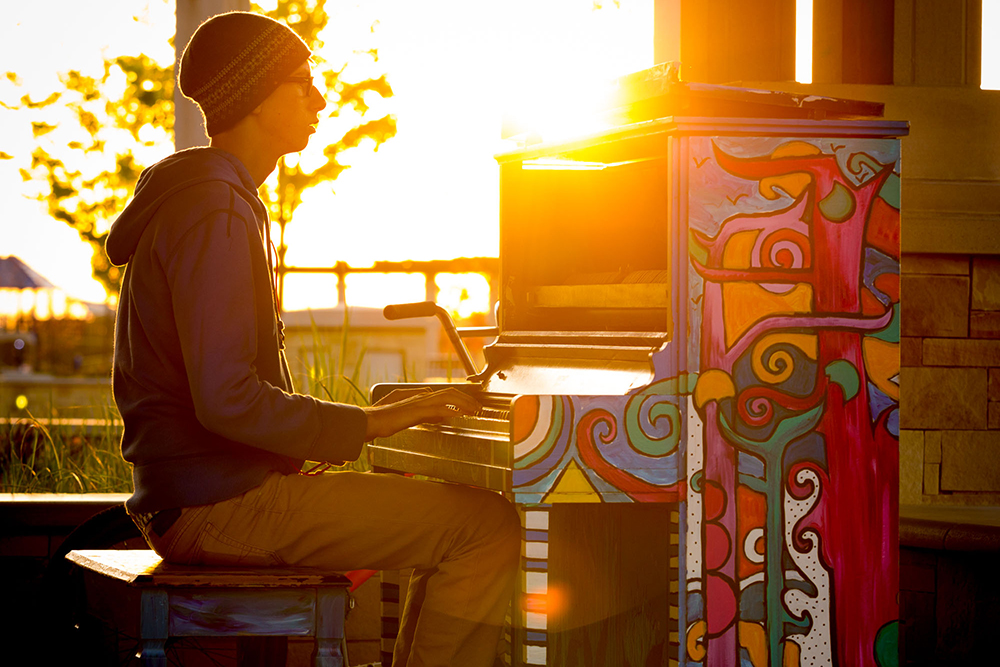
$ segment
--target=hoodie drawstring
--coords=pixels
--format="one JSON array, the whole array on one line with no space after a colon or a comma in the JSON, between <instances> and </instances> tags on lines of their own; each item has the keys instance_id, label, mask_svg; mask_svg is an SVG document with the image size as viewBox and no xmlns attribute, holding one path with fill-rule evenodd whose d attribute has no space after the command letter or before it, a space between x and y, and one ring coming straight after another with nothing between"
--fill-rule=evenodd
<instances>
[{"instance_id":1,"label":"hoodie drawstring","mask_svg":"<svg viewBox=\"0 0 1000 667\"><path fill-rule=\"evenodd\" d=\"M279 343L279 350L285 350L285 345L284 324L280 316L278 286L278 280L274 258L277 254L277 250L274 246L270 233L270 221L269 216L265 218L265 233L267 245L267 254L272 291L273 300L276 322L276 331Z\"/></svg>"}]
</instances>

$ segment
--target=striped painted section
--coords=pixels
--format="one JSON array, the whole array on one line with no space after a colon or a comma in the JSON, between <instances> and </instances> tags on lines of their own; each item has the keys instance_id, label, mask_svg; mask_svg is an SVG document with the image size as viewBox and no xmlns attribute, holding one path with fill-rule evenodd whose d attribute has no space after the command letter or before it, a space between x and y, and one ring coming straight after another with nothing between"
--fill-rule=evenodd
<instances>
[{"instance_id":1,"label":"striped painted section","mask_svg":"<svg viewBox=\"0 0 1000 667\"><path fill-rule=\"evenodd\" d=\"M678 659L681 654L680 612L681 596L680 582L681 578L681 554L680 515L681 505L674 505L670 512L668 529L670 536L668 548L669 586L669 611L667 625L667 653L670 667L678 665Z\"/></svg>"},{"instance_id":2,"label":"striped painted section","mask_svg":"<svg viewBox=\"0 0 1000 667\"><path fill-rule=\"evenodd\" d=\"M512 629L513 623L513 614L511 606L508 606L501 638L501 644L498 650L498 656L500 661L504 667L511 667L513 663L513 633Z\"/></svg>"},{"instance_id":3,"label":"striped painted section","mask_svg":"<svg viewBox=\"0 0 1000 667\"><path fill-rule=\"evenodd\" d=\"M380 574L380 602L381 624L380 645L381 665L391 665L394 645L399 630L400 604L399 572L394 570L390 571L383 570Z\"/></svg>"},{"instance_id":4,"label":"striped painted section","mask_svg":"<svg viewBox=\"0 0 1000 667\"><path fill-rule=\"evenodd\" d=\"M520 585L519 653L522 665L547 665L548 639L548 616L547 612L549 536L549 506L539 506L521 511L523 531Z\"/></svg>"}]
</instances>

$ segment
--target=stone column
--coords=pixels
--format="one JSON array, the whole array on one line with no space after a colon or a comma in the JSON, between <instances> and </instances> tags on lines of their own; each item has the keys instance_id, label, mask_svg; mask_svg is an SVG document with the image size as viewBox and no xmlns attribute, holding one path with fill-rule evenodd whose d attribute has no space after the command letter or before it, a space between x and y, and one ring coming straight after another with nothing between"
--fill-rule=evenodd
<instances>
[{"instance_id":1,"label":"stone column","mask_svg":"<svg viewBox=\"0 0 1000 667\"><path fill-rule=\"evenodd\" d=\"M176 0L175 67L175 76L179 69L179 62L185 46L196 29L202 22L213 15L235 10L250 10L250 0ZM174 133L175 139L175 149L180 150L186 148L208 144L208 139L205 133L202 116L196 104L184 97L177 86L174 93L175 113Z\"/></svg>"}]
</instances>

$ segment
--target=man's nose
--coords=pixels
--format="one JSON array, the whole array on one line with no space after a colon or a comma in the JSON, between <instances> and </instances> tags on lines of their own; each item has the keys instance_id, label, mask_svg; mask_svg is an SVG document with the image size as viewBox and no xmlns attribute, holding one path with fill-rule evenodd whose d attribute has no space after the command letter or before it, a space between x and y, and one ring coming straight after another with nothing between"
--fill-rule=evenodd
<instances>
[{"instance_id":1,"label":"man's nose","mask_svg":"<svg viewBox=\"0 0 1000 667\"><path fill-rule=\"evenodd\" d=\"M323 110L327 106L327 102L316 86L312 86L310 90L310 99L313 107L317 113Z\"/></svg>"}]
</instances>

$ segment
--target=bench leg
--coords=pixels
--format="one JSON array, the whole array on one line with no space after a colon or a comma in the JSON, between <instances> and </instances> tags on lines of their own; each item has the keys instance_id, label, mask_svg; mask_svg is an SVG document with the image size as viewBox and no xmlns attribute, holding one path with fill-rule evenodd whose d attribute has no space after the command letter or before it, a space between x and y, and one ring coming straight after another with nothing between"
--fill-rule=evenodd
<instances>
[{"instance_id":1,"label":"bench leg","mask_svg":"<svg viewBox=\"0 0 1000 667\"><path fill-rule=\"evenodd\" d=\"M314 667L347 667L344 652L344 625L346 613L347 597L346 587L333 587L331 588L318 588L317 593L317 605L315 639L316 648L313 657Z\"/></svg>"},{"instance_id":2,"label":"bench leg","mask_svg":"<svg viewBox=\"0 0 1000 667\"><path fill-rule=\"evenodd\" d=\"M166 592L155 590L144 590L141 595L140 625L141 653L141 659L143 667L167 667L165 648L168 632L168 596Z\"/></svg>"}]
</instances>

